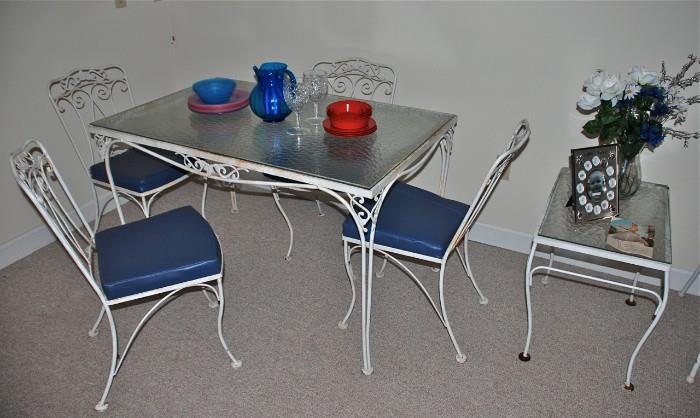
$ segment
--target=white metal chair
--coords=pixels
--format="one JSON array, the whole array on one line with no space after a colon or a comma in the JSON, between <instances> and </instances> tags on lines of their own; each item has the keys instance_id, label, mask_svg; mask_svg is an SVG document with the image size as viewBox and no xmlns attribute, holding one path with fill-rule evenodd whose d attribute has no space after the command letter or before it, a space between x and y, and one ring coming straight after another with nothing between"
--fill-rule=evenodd
<instances>
[{"instance_id":1,"label":"white metal chair","mask_svg":"<svg viewBox=\"0 0 700 418\"><path fill-rule=\"evenodd\" d=\"M365 234L365 245L369 248L372 235L374 239L374 250L390 261L406 273L418 286L428 299L447 331L457 353L456 360L461 363L467 360L456 340L448 320L444 297L444 278L447 261L452 252L456 252L467 275L479 295L481 305L489 302L482 293L476 282L469 263L467 247L469 232L508 165L516 158L529 140L530 130L528 120L521 120L503 153L499 155L489 170L471 205L444 198L431 192L396 181L380 203L381 207L367 210L380 210L378 219ZM344 259L352 290L352 299L346 315L339 324L339 328L346 328L348 319L353 309L355 300L355 281L350 262L352 253L362 245L355 221L349 216L343 225ZM431 295L409 268L392 254L428 262L439 266L439 311ZM410 176L425 164L428 159L424 157L422 161L402 173L400 177ZM371 275L368 275L368 292L371 296ZM464 257L458 250L460 242L464 248ZM368 312L372 299L369 295L367 305ZM434 147L427 155L433 153Z\"/></svg>"},{"instance_id":2,"label":"white metal chair","mask_svg":"<svg viewBox=\"0 0 700 418\"><path fill-rule=\"evenodd\" d=\"M324 61L316 63L311 69L325 71L328 75L329 93L352 98L356 98L393 103L396 89L396 73L390 66L371 62L363 58L345 58L334 62ZM290 260L292 251L294 234L292 225L280 202L279 195L281 188L277 187L272 190L273 197L277 206L287 223L290 234L290 240L288 250L285 259ZM319 216L324 216L319 200L315 199ZM297 190L292 187L284 187L285 190Z\"/></svg>"},{"instance_id":3,"label":"white metal chair","mask_svg":"<svg viewBox=\"0 0 700 418\"><path fill-rule=\"evenodd\" d=\"M88 133L86 124L134 105L133 97L125 71L119 66L111 65L102 67L75 69L64 76L50 81L48 85L48 96L79 160L94 185L109 189L103 156L98 155L95 142ZM128 149L121 153L111 156L116 188L118 192L138 205L146 217L149 217L151 205L159 193L189 178L187 173L158 159L134 149ZM109 199L100 207L97 188L93 187L96 210L94 226L96 232L99 228L99 220ZM79 139L81 135L87 142L87 150ZM173 159L172 153L160 151Z\"/></svg>"},{"instance_id":4,"label":"white metal chair","mask_svg":"<svg viewBox=\"0 0 700 418\"><path fill-rule=\"evenodd\" d=\"M700 275L700 265L698 265L691 275L688 280L679 293L679 297L684 297L686 293L690 288L695 281ZM686 379L688 383L695 383L695 378L700 367L700 351L696 361L692 366L689 374Z\"/></svg>"},{"instance_id":5,"label":"white metal chair","mask_svg":"<svg viewBox=\"0 0 700 418\"><path fill-rule=\"evenodd\" d=\"M223 268L223 257L218 239L205 219L189 206L176 209L145 219L97 232L87 222L43 145L37 141L31 140L25 143L24 147L11 155L11 164L17 183L38 211L70 256L101 302L102 311L90 335L94 336L98 324L106 313L112 337L112 355L107 383L101 398L94 409L102 412L109 406L105 402L113 382L137 334L152 315L177 293L185 289L200 288L210 290L218 301L218 337L234 368L240 367L241 362L232 355L223 336L222 323L224 308L224 296L222 284ZM165 295L148 310L131 335L122 353L118 353L119 345L112 307L152 296ZM95 253L99 272L99 281L94 272L93 252Z\"/></svg>"}]
</instances>

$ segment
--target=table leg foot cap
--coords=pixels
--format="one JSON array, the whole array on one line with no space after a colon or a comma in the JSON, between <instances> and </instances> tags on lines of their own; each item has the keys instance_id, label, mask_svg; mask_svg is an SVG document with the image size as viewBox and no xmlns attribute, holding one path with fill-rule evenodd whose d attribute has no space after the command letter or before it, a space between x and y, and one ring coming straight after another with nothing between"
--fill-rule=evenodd
<instances>
[{"instance_id":1,"label":"table leg foot cap","mask_svg":"<svg viewBox=\"0 0 700 418\"><path fill-rule=\"evenodd\" d=\"M367 368L363 368L362 370L363 374L365 374L367 376L371 375L373 372L373 368L371 367Z\"/></svg>"},{"instance_id":2,"label":"table leg foot cap","mask_svg":"<svg viewBox=\"0 0 700 418\"><path fill-rule=\"evenodd\" d=\"M465 363L466 359L466 355L462 353L460 353L456 355L456 361L459 363Z\"/></svg>"},{"instance_id":3,"label":"table leg foot cap","mask_svg":"<svg viewBox=\"0 0 700 418\"><path fill-rule=\"evenodd\" d=\"M527 362L531 360L531 356L530 355L523 352L521 352L518 356L519 360L524 361L522 362Z\"/></svg>"},{"instance_id":4,"label":"table leg foot cap","mask_svg":"<svg viewBox=\"0 0 700 418\"><path fill-rule=\"evenodd\" d=\"M627 384L624 384L624 389L629 391L633 391L634 389L634 385L631 383Z\"/></svg>"},{"instance_id":5,"label":"table leg foot cap","mask_svg":"<svg viewBox=\"0 0 700 418\"><path fill-rule=\"evenodd\" d=\"M626 299L625 302L628 306L636 306L636 301L634 300Z\"/></svg>"},{"instance_id":6,"label":"table leg foot cap","mask_svg":"<svg viewBox=\"0 0 700 418\"><path fill-rule=\"evenodd\" d=\"M342 321L338 323L338 328L343 329L347 329L348 325L345 321Z\"/></svg>"}]
</instances>

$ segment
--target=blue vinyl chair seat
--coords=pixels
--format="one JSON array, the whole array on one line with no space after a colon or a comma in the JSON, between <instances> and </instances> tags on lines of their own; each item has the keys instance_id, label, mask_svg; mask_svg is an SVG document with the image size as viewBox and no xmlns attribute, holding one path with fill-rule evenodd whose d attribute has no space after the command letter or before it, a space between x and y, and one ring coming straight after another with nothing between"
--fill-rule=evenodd
<instances>
[{"instance_id":1,"label":"blue vinyl chair seat","mask_svg":"<svg viewBox=\"0 0 700 418\"><path fill-rule=\"evenodd\" d=\"M218 241L208 222L192 207L186 206L138 221L97 232L95 239L102 288L108 299L116 299L221 273L222 269L221 253Z\"/></svg>"},{"instance_id":2,"label":"blue vinyl chair seat","mask_svg":"<svg viewBox=\"0 0 700 418\"><path fill-rule=\"evenodd\" d=\"M380 245L437 258L442 258L468 210L469 206L460 202L444 198L425 190L402 183L396 182L385 198L379 217L375 233L375 244ZM343 224L343 237L360 240L360 237L354 220L349 216ZM369 240L370 223L367 232L364 237Z\"/></svg>"},{"instance_id":3,"label":"blue vinyl chair seat","mask_svg":"<svg viewBox=\"0 0 700 418\"><path fill-rule=\"evenodd\" d=\"M110 166L116 186L136 192L143 193L165 185L185 175L185 171L159 159L134 148L130 148L123 153L111 157ZM109 183L104 161L90 166L90 175L94 180ZM168 158L178 162L183 159L170 151L152 150Z\"/></svg>"}]
</instances>

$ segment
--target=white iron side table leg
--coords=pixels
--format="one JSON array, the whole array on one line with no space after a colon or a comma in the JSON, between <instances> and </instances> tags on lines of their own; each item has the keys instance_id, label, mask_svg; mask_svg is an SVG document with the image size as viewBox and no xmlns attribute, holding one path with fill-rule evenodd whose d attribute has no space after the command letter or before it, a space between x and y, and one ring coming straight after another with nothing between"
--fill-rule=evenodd
<instances>
[{"instance_id":1,"label":"white iron side table leg","mask_svg":"<svg viewBox=\"0 0 700 418\"><path fill-rule=\"evenodd\" d=\"M634 386L631 382L631 375L635 360L642 346L648 338L658 323L665 309L668 300L669 284L669 279L670 273L667 269L664 273L663 293L660 306L656 309L652 323L650 325L635 348L630 358L627 371L626 381L624 385L624 388L630 391L634 390Z\"/></svg>"},{"instance_id":2,"label":"white iron side table leg","mask_svg":"<svg viewBox=\"0 0 700 418\"><path fill-rule=\"evenodd\" d=\"M533 239L531 250L528 259L524 278L526 302L527 314L527 336L524 351L520 353L518 357L521 361L526 362L532 358L528 353L531 341L532 331L532 313L531 298L532 276L532 262L538 245L536 239Z\"/></svg>"},{"instance_id":3,"label":"white iron side table leg","mask_svg":"<svg viewBox=\"0 0 700 418\"><path fill-rule=\"evenodd\" d=\"M633 289L632 289L629 296L625 301L625 303L629 306L636 306L636 302L634 299L635 294L635 290ZM637 286L638 281L640 274L638 270L635 274L633 281L633 286Z\"/></svg>"}]
</instances>

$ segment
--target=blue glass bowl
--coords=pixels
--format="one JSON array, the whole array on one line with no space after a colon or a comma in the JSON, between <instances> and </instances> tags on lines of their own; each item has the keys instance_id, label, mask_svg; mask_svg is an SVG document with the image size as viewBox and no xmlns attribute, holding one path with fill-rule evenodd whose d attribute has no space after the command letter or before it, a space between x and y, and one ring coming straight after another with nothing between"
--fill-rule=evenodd
<instances>
[{"instance_id":1,"label":"blue glass bowl","mask_svg":"<svg viewBox=\"0 0 700 418\"><path fill-rule=\"evenodd\" d=\"M217 77L203 80L201 80L193 84L192 88L203 103L208 104L222 104L228 102L236 86L235 80Z\"/></svg>"}]
</instances>

